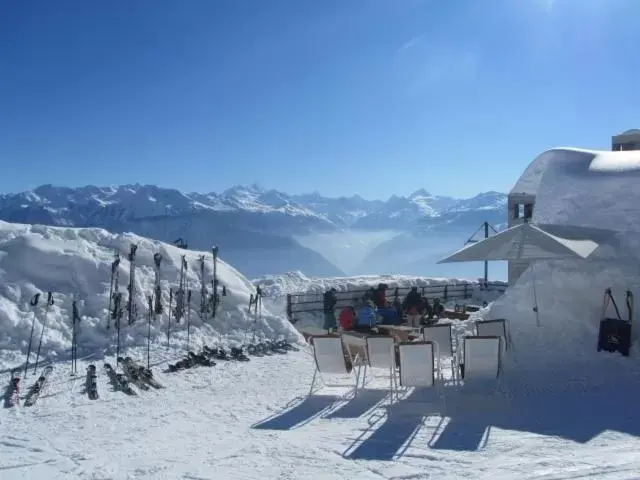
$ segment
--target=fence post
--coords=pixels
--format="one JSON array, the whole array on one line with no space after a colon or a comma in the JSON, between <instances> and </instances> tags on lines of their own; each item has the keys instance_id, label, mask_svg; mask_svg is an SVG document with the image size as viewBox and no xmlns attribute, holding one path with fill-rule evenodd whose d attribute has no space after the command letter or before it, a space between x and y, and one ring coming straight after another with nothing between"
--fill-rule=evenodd
<instances>
[{"instance_id":1,"label":"fence post","mask_svg":"<svg viewBox=\"0 0 640 480\"><path fill-rule=\"evenodd\" d=\"M292 300L292 296L291 294L287 294L286 314L290 322L293 323Z\"/></svg>"},{"instance_id":2,"label":"fence post","mask_svg":"<svg viewBox=\"0 0 640 480\"><path fill-rule=\"evenodd\" d=\"M445 302L448 298L448 286L449 285L445 284L443 294Z\"/></svg>"}]
</instances>

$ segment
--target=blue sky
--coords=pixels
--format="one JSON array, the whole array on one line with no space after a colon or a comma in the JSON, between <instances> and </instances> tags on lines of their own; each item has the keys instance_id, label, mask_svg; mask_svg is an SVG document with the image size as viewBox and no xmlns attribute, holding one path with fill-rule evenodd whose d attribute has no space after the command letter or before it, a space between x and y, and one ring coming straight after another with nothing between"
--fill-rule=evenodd
<instances>
[{"instance_id":1,"label":"blue sky","mask_svg":"<svg viewBox=\"0 0 640 480\"><path fill-rule=\"evenodd\" d=\"M382 198L423 188L435 193L466 197L487 190L507 191L531 159L548 147L564 145L609 149L611 135L640 125L640 27L640 0L226 0L115 0L107 1L4 1L0 7L0 191L19 191L47 183L75 186L93 184L151 183L191 191L220 191L232 185L255 182L292 193L316 191L329 195L360 194L368 198Z\"/></svg>"}]
</instances>

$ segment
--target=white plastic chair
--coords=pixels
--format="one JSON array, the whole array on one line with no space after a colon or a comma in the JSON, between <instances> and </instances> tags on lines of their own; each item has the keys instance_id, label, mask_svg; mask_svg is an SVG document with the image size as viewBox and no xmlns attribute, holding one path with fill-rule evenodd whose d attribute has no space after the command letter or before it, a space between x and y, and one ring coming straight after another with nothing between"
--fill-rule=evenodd
<instances>
[{"instance_id":1,"label":"white plastic chair","mask_svg":"<svg viewBox=\"0 0 640 480\"><path fill-rule=\"evenodd\" d=\"M399 358L399 383L401 387L420 389L433 389L441 400L444 408L446 406L445 399L440 390L436 375L440 368L439 354L437 345L431 341L414 342L403 342L398 344Z\"/></svg>"},{"instance_id":2,"label":"white plastic chair","mask_svg":"<svg viewBox=\"0 0 640 480\"><path fill-rule=\"evenodd\" d=\"M446 324L436 324L423 327L422 334L424 341L431 341L436 343L441 361L444 359L448 360L450 363L453 379L455 380L457 375L457 369L455 365L453 346L452 324L448 323Z\"/></svg>"},{"instance_id":3,"label":"white plastic chair","mask_svg":"<svg viewBox=\"0 0 640 480\"><path fill-rule=\"evenodd\" d=\"M365 339L366 343L367 361L361 364L365 367L363 378L363 388L366 378L368 366L371 377L380 379L383 375L374 375L376 370L386 371L384 377L388 376L391 399L392 402L394 391L397 397L397 387L396 366L394 338L390 336L370 336Z\"/></svg>"},{"instance_id":4,"label":"white plastic chair","mask_svg":"<svg viewBox=\"0 0 640 480\"><path fill-rule=\"evenodd\" d=\"M318 378L319 376L325 387L336 387L353 386L355 395L357 392L359 381L359 369L353 367L358 365L359 358L351 358L350 354L345 349L341 337L332 335L323 335L310 337L310 342L313 347L313 354L316 366L310 388L309 395L313 393ZM326 375L355 377L355 384L347 383L336 384L327 383L324 377Z\"/></svg>"}]
</instances>

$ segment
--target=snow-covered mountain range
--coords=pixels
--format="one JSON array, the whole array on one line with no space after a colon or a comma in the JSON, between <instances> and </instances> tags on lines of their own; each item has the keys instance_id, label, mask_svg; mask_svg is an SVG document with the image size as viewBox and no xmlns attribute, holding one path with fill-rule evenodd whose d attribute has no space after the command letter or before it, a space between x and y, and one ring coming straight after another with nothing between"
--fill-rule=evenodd
<instances>
[{"instance_id":1,"label":"snow-covered mountain range","mask_svg":"<svg viewBox=\"0 0 640 480\"><path fill-rule=\"evenodd\" d=\"M370 268L376 269L375 249L380 247L387 258L397 235L416 237L474 230L482 221L503 222L506 218L506 195L495 192L483 193L471 198L463 199L433 195L421 189L408 196L393 196L387 200L368 200L358 196L331 198L318 194L292 195L262 188L258 185L235 186L220 193L184 193L174 189L138 184L114 187L91 186L72 188L44 185L26 192L0 195L0 219L11 222L84 227L101 227L114 232L131 232L170 242L181 239L188 243L189 248L206 249L215 244L220 246L222 256L250 276L299 270L311 275L332 276L356 272L358 265L343 266L339 258L329 258L327 251L336 250L324 241L322 248L315 248L313 237L319 235L338 236L344 240L345 233L361 235L384 231L394 233L359 251Z\"/></svg>"}]
</instances>

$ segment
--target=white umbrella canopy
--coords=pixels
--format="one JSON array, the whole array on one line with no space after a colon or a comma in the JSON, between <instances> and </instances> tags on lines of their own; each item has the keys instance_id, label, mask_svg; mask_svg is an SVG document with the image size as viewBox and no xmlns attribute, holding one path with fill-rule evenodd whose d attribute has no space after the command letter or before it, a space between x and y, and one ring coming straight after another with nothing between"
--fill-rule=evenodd
<instances>
[{"instance_id":1,"label":"white umbrella canopy","mask_svg":"<svg viewBox=\"0 0 640 480\"><path fill-rule=\"evenodd\" d=\"M502 260L529 261L569 259L573 258L585 259L595 250L599 247L599 243L590 239L571 239L552 234L538 226L527 222L510 228L484 240L463 248L438 262L443 263L493 260L497 261ZM565 231L575 237L585 237L588 229L566 226ZM535 279L534 274L533 283L533 299L537 325L540 326Z\"/></svg>"},{"instance_id":2,"label":"white umbrella canopy","mask_svg":"<svg viewBox=\"0 0 640 480\"><path fill-rule=\"evenodd\" d=\"M438 262L443 263L478 261L520 260L527 261L578 258L585 259L600 245L591 239L578 240L565 238L554 235L531 223L525 223L500 232L493 236L463 248Z\"/></svg>"}]
</instances>

